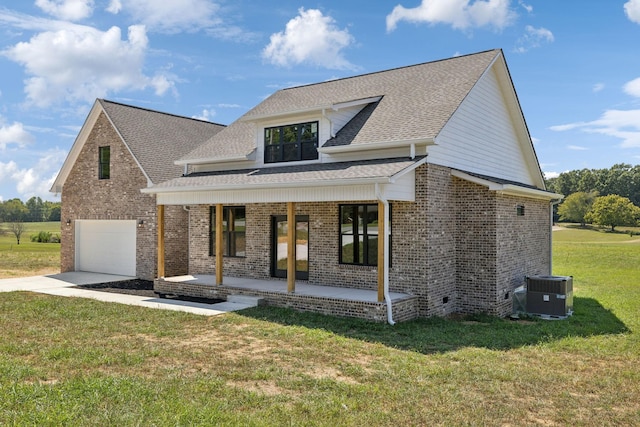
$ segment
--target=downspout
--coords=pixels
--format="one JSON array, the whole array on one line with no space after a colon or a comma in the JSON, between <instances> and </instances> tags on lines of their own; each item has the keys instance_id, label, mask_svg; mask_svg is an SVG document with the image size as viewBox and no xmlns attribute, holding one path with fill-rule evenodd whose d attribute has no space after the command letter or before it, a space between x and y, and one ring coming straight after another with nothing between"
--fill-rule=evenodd
<instances>
[{"instance_id":1,"label":"downspout","mask_svg":"<svg viewBox=\"0 0 640 427\"><path fill-rule=\"evenodd\" d=\"M562 199L550 200L550 228L549 251L549 275L553 275L553 223L554 225L553 217L554 208L552 207L558 204L563 200Z\"/></svg>"},{"instance_id":2,"label":"downspout","mask_svg":"<svg viewBox=\"0 0 640 427\"><path fill-rule=\"evenodd\" d=\"M190 206L184 205L183 210L187 212L188 220L188 226L187 247L187 272L189 272L190 256L191 229L190 224L191 219L190 214Z\"/></svg>"},{"instance_id":3,"label":"downspout","mask_svg":"<svg viewBox=\"0 0 640 427\"><path fill-rule=\"evenodd\" d=\"M389 234L389 202L382 196L378 182L375 185L375 191L377 199L383 204L384 208L383 228L384 232L384 263L383 268L384 273L383 286L384 296L387 306L387 312L388 322L391 326L395 324L393 319L392 306L392 302L389 293L389 242L388 238Z\"/></svg>"}]
</instances>

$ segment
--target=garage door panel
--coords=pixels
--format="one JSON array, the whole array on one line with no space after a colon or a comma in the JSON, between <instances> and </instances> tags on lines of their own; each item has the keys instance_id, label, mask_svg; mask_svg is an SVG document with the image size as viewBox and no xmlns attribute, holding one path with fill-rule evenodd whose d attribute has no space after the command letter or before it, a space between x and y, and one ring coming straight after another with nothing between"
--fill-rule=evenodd
<instances>
[{"instance_id":1,"label":"garage door panel","mask_svg":"<svg viewBox=\"0 0 640 427\"><path fill-rule=\"evenodd\" d=\"M76 270L132 276L136 276L136 222L132 220L77 220L76 225Z\"/></svg>"}]
</instances>

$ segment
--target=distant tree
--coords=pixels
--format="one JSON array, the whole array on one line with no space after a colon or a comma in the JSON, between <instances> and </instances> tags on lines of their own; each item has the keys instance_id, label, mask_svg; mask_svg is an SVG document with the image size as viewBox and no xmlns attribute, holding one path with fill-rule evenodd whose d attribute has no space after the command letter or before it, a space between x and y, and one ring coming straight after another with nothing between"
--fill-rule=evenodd
<instances>
[{"instance_id":1,"label":"distant tree","mask_svg":"<svg viewBox=\"0 0 640 427\"><path fill-rule=\"evenodd\" d=\"M616 226L625 226L623 225L635 226L640 218L640 208L634 205L628 198L617 195L609 195L596 198L591 209L585 216L585 221L605 226L610 226L613 232Z\"/></svg>"},{"instance_id":2,"label":"distant tree","mask_svg":"<svg viewBox=\"0 0 640 427\"><path fill-rule=\"evenodd\" d=\"M19 221L16 221L11 223L10 230L14 235L16 238L18 246L20 243L21 236L25 230L25 224Z\"/></svg>"},{"instance_id":3,"label":"distant tree","mask_svg":"<svg viewBox=\"0 0 640 427\"><path fill-rule=\"evenodd\" d=\"M586 169L569 171L561 173L558 177L547 180L546 185L548 190L568 196L576 192L583 192L588 193L595 191L602 196L614 194L629 198L636 206L640 206L640 165L632 166L629 164L621 163L615 165L608 169Z\"/></svg>"},{"instance_id":4,"label":"distant tree","mask_svg":"<svg viewBox=\"0 0 640 427\"><path fill-rule=\"evenodd\" d=\"M25 220L29 212L27 208L20 199L16 198L3 202L3 222L21 222Z\"/></svg>"},{"instance_id":5,"label":"distant tree","mask_svg":"<svg viewBox=\"0 0 640 427\"><path fill-rule=\"evenodd\" d=\"M25 205L29 211L28 216L28 220L31 222L41 222L44 220L43 209L43 200L39 197L31 197L26 203Z\"/></svg>"},{"instance_id":6,"label":"distant tree","mask_svg":"<svg viewBox=\"0 0 640 427\"><path fill-rule=\"evenodd\" d=\"M47 213L46 221L61 221L61 202L50 202L46 201L48 202L44 202L44 207Z\"/></svg>"},{"instance_id":7,"label":"distant tree","mask_svg":"<svg viewBox=\"0 0 640 427\"><path fill-rule=\"evenodd\" d=\"M584 227L585 225L585 216L591 209L595 199L597 197L597 193L593 192L588 193L586 192L576 192L566 197L564 201L558 206L558 213L563 221L578 222Z\"/></svg>"}]
</instances>

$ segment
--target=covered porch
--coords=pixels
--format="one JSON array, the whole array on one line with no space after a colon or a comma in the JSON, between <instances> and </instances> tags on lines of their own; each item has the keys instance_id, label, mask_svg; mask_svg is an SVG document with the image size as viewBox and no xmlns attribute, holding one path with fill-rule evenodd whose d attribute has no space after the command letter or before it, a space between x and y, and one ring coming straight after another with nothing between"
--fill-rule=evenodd
<instances>
[{"instance_id":1,"label":"covered porch","mask_svg":"<svg viewBox=\"0 0 640 427\"><path fill-rule=\"evenodd\" d=\"M247 295L261 298L266 305L320 313L329 315L361 318L373 321L383 322L388 320L387 303L378 299L378 291L309 284L309 282L296 280L294 292L289 290L287 280L266 280L223 276L222 284L217 284L216 276L203 274L160 278L155 280L154 291L160 295L175 295L226 300L231 295ZM409 294L389 292L394 322L411 320L417 317L418 297Z\"/></svg>"}]
</instances>

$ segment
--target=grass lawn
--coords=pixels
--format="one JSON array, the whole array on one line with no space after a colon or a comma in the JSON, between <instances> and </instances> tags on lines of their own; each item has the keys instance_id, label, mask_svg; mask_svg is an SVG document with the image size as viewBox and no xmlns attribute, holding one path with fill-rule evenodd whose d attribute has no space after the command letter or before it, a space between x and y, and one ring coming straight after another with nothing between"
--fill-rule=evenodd
<instances>
[{"instance_id":1,"label":"grass lawn","mask_svg":"<svg viewBox=\"0 0 640 427\"><path fill-rule=\"evenodd\" d=\"M37 234L41 231L47 231L60 236L60 222L42 222L40 223L24 223L26 228L21 237L19 246L14 235L10 230L10 223L0 223L0 278L7 278L60 273L60 243L31 243L31 236Z\"/></svg>"},{"instance_id":2,"label":"grass lawn","mask_svg":"<svg viewBox=\"0 0 640 427\"><path fill-rule=\"evenodd\" d=\"M344 425L500 425L505 426L640 425L640 286L638 279L640 240L624 235L569 229L554 233L554 275L574 275L574 315L566 320L545 321L536 319L513 321L484 316L450 320L436 318L403 323L393 326L262 307L214 318L85 300L18 292L0 294L0 425Z\"/></svg>"}]
</instances>

